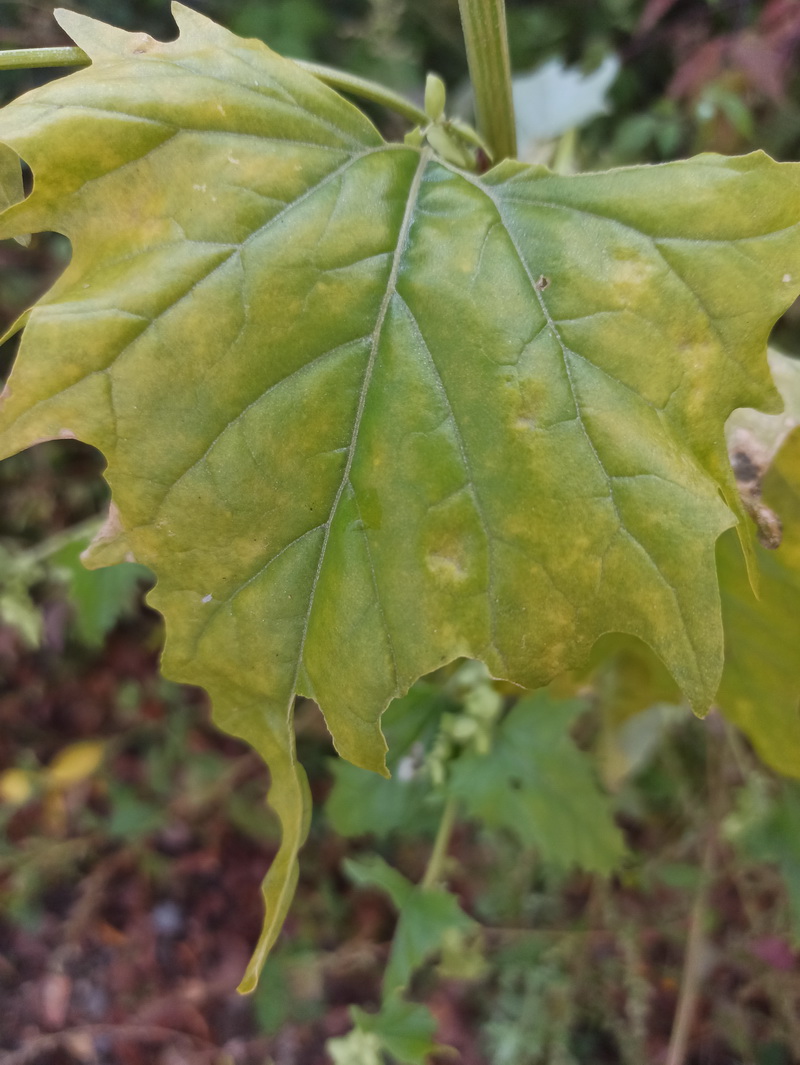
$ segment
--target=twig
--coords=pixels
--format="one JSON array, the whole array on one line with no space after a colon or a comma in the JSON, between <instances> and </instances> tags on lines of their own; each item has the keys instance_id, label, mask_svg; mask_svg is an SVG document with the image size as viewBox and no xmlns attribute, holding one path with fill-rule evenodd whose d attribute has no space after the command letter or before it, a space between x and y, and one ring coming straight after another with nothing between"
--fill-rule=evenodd
<instances>
[{"instance_id":1,"label":"twig","mask_svg":"<svg viewBox=\"0 0 800 1065\"><path fill-rule=\"evenodd\" d=\"M443 877L445 860L456 818L457 808L457 800L450 798L446 801L439 827L427 867L420 883L420 887L428 889L436 887Z\"/></svg>"},{"instance_id":2,"label":"twig","mask_svg":"<svg viewBox=\"0 0 800 1065\"><path fill-rule=\"evenodd\" d=\"M704 926L706 917L708 893L710 885L714 851L713 833L709 832L706 842L700 880L695 896L691 913L685 958L681 978L679 996L672 1030L665 1065L684 1065L690 1034L696 1011L703 966Z\"/></svg>"},{"instance_id":3,"label":"twig","mask_svg":"<svg viewBox=\"0 0 800 1065\"><path fill-rule=\"evenodd\" d=\"M719 751L718 734L722 726L718 717L712 713L704 722L706 729L706 786L708 801L708 822L700 877L692 908L685 956L675 1017L666 1058L665 1065L684 1065L692 1026L696 1011L703 966L704 929L709 891L716 852L717 834L722 818L724 802L722 773L723 767Z\"/></svg>"}]
</instances>

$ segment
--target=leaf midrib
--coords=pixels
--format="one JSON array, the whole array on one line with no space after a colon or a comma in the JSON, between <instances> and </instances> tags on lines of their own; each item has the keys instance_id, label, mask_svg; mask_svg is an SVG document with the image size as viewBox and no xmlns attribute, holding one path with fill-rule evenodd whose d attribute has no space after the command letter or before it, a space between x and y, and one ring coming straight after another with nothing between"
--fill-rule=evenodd
<instances>
[{"instance_id":1,"label":"leaf midrib","mask_svg":"<svg viewBox=\"0 0 800 1065\"><path fill-rule=\"evenodd\" d=\"M383 298L377 316L370 353L363 380L345 467L327 520L317 566L312 583L297 658L290 699L294 697L302 665L310 622L314 607L316 592L324 565L331 530L341 498L349 481L360 428L388 309L395 294L400 268L405 251L425 171L433 153L427 148L422 150L418 164L410 185L403 217L399 231L391 268ZM383 618L390 643L391 638Z\"/></svg>"}]
</instances>

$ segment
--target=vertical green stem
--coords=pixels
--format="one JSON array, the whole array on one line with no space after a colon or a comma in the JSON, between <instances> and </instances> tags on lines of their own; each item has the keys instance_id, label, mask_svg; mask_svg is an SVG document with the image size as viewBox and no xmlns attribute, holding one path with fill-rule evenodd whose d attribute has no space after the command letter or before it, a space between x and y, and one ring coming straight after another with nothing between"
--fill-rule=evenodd
<instances>
[{"instance_id":1,"label":"vertical green stem","mask_svg":"<svg viewBox=\"0 0 800 1065\"><path fill-rule=\"evenodd\" d=\"M478 131L491 150L495 163L516 156L516 138L504 0L459 0L459 4L471 79L474 93L477 125Z\"/></svg>"},{"instance_id":2,"label":"vertical green stem","mask_svg":"<svg viewBox=\"0 0 800 1065\"><path fill-rule=\"evenodd\" d=\"M446 802L427 867L420 883L420 888L434 888L442 878L445 861L453 829L455 825L457 809L457 801L450 797Z\"/></svg>"}]
</instances>

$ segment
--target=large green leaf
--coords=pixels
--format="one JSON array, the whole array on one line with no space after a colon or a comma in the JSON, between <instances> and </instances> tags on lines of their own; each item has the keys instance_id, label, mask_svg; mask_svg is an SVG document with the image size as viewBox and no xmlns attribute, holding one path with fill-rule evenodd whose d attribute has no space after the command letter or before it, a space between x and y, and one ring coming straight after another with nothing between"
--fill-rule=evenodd
<instances>
[{"instance_id":1,"label":"large green leaf","mask_svg":"<svg viewBox=\"0 0 800 1065\"><path fill-rule=\"evenodd\" d=\"M4 212L0 235L54 229L71 239L74 259L30 315L4 404L0 455L48 438L73 434L104 452L114 501L112 518L93 555L97 565L132 556L158 575L150 600L166 617L165 673L209 690L219 725L249 740L268 760L285 839L267 881L268 918L246 988L280 928L297 874L296 853L308 826L307 786L295 756L291 722L296 691L318 699L341 755L366 768L383 769L382 708L420 675L461 654L484 660L493 674L533 687L578 662L607 629L634 633L654 647L700 711L716 691L723 658L714 544L737 504L721 428L733 407L775 405L764 354L769 326L800 291L800 168L756 154L566 178L508 161L480 179L415 148L385 144L364 115L294 65L176 4L180 37L166 45L61 11L60 22L92 59L92 66L25 95L0 115L0 137L31 166L36 181L31 196Z\"/></svg>"}]
</instances>

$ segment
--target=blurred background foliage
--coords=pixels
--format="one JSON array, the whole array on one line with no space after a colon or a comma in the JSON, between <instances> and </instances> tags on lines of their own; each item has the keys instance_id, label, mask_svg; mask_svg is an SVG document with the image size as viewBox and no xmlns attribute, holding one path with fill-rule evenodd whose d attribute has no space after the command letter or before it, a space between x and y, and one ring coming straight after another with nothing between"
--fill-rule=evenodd
<instances>
[{"instance_id":1,"label":"blurred background foliage","mask_svg":"<svg viewBox=\"0 0 800 1065\"><path fill-rule=\"evenodd\" d=\"M385 781L335 759L319 712L306 702L299 709L299 746L316 801L295 908L257 994L244 1001L233 992L260 924L258 883L276 848L276 828L262 805L269 779L252 753L214 731L203 694L158 679L161 621L141 603L151 577L136 565L87 574L78 558L107 500L99 455L74 441L41 445L0 465L0 1044L5 1065L73 1065L78 1062L351 1065L454 1060L440 1045L457 1048L465 1065L637 1065L669 1059L671 1065L789 1065L800 1060L800 784L766 768L741 733L715 713L701 724L686 710L657 662L629 643L607 645L586 677L563 678L546 692L528 696L491 681L475 663L459 663L420 683L385 715L393 779ZM765 151L782 160L800 159L800 0L508 0L508 21L523 155L567 172L673 159L699 151ZM381 80L421 101L426 71L442 75L461 114L470 106L456 0L196 0L192 5L242 35L259 37L286 55L329 63ZM0 248L0 318L9 324L55 279L70 255L65 239L44 233L27 250L8 242ZM48 2L14 0L0 4L0 47L65 44ZM164 0L73 0L71 8L165 39L175 32ZM6 100L60 72L3 73L0 92ZM782 350L800 354L800 313L794 308L775 331ZM376 108L372 115L388 138L403 136L403 121ZM13 359L13 340L0 349L0 375Z\"/></svg>"}]
</instances>

